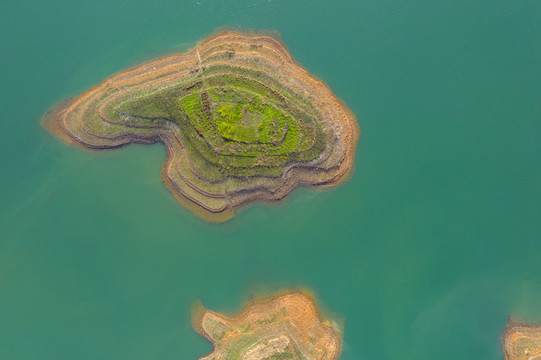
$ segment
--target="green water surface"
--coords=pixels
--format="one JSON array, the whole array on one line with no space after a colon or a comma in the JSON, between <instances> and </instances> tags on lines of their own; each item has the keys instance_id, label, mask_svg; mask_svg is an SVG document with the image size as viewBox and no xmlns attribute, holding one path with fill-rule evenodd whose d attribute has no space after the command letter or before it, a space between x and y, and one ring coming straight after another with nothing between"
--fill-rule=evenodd
<instances>
[{"instance_id":1,"label":"green water surface","mask_svg":"<svg viewBox=\"0 0 541 360\"><path fill-rule=\"evenodd\" d=\"M251 295L283 288L307 287L316 292L325 310L345 322L343 360L503 359L499 340L509 315L541 322L541 1L393 1L241 0L155 1L127 0L73 1L61 0L41 1L1 0L0 9L0 359L195 359L208 353L212 346L190 328L190 307L198 298L214 311L236 312ZM79 150L57 141L39 127L40 116L54 103L96 85L111 74L157 56L185 50L221 26L278 31L296 60L321 79L354 110L362 129L353 178L344 185L321 194L301 188L280 205L251 207L226 225L206 224L181 207L161 184L160 169L166 153L162 145L134 145L118 150L98 153Z\"/></svg>"}]
</instances>

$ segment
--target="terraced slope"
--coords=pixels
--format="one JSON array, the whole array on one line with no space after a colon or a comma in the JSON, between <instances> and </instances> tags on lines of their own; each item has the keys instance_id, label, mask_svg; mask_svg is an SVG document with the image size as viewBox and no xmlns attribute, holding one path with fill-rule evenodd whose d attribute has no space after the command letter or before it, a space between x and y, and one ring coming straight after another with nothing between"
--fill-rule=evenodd
<instances>
[{"instance_id":1,"label":"terraced slope","mask_svg":"<svg viewBox=\"0 0 541 360\"><path fill-rule=\"evenodd\" d=\"M541 360L541 326L526 325L510 320L510 321L505 330L503 338L503 348L506 360Z\"/></svg>"},{"instance_id":2,"label":"terraced slope","mask_svg":"<svg viewBox=\"0 0 541 360\"><path fill-rule=\"evenodd\" d=\"M56 105L44 117L43 126L61 139L92 149L106 149L122 146L132 142L143 143L163 142L168 152L162 171L162 180L180 202L198 215L210 221L224 221L230 219L237 208L255 200L275 201L281 199L298 185L334 185L345 179L352 169L355 146L359 132L357 122L345 105L338 101L326 85L311 76L292 59L281 43L270 37L225 33L210 38L185 54L169 56L118 74L79 96Z\"/></svg>"},{"instance_id":3,"label":"terraced slope","mask_svg":"<svg viewBox=\"0 0 541 360\"><path fill-rule=\"evenodd\" d=\"M291 359L314 360L337 360L340 353L341 347L341 334L336 328L322 323L312 298L300 293L289 293L249 305L238 315L232 318L225 317L207 310L201 311L195 322L197 331L214 344L214 352L199 360L211 360L215 359L230 360L276 360Z\"/></svg>"}]
</instances>

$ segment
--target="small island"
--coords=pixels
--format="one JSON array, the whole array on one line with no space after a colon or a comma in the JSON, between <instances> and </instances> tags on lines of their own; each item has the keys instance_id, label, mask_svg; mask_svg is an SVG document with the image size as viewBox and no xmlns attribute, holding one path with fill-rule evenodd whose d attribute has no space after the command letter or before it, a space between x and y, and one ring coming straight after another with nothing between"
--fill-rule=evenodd
<instances>
[{"instance_id":1,"label":"small island","mask_svg":"<svg viewBox=\"0 0 541 360\"><path fill-rule=\"evenodd\" d=\"M505 329L502 341L503 343L503 349L506 360L537 360L541 359L541 326L537 326L524 324L511 319Z\"/></svg>"},{"instance_id":2,"label":"small island","mask_svg":"<svg viewBox=\"0 0 541 360\"><path fill-rule=\"evenodd\" d=\"M91 149L111 149L131 143L164 143L167 155L162 168L162 180L178 201L199 216L209 221L222 222L232 218L236 209L257 200L274 201L282 199L297 186L331 186L340 183L351 173L355 148L359 133L357 121L349 109L337 99L326 85L312 76L295 62L282 44L270 36L227 32L209 38L187 53L168 56L114 75L96 87L72 99L65 100L49 110L41 123L52 134L65 141Z\"/></svg>"},{"instance_id":3,"label":"small island","mask_svg":"<svg viewBox=\"0 0 541 360\"><path fill-rule=\"evenodd\" d=\"M335 324L321 319L313 299L309 296L299 292L292 292L250 303L245 307L241 313L233 317L226 317L205 309L200 306L194 312L194 324L195 330L214 344L214 352L199 360L212 360L216 359L231 360L273 360L292 359L315 360L337 360L341 350L341 333Z\"/></svg>"}]
</instances>

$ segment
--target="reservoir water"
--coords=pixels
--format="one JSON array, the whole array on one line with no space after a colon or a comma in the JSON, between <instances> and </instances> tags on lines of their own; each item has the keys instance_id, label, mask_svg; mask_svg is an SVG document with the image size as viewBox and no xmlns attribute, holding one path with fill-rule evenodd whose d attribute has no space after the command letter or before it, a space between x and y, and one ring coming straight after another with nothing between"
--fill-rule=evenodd
<instances>
[{"instance_id":1,"label":"reservoir water","mask_svg":"<svg viewBox=\"0 0 541 360\"><path fill-rule=\"evenodd\" d=\"M196 359L210 352L210 344L190 328L190 306L199 299L212 310L235 313L249 297L282 289L307 288L315 292L324 311L344 322L343 360L504 359L499 340L508 317L541 322L541 41L541 3L532 1L288 1L275 0L193 1L1 1L0 6L0 72L1 78L0 167L0 359ZM161 183L160 169L166 153L162 145L134 145L107 152L82 151L55 140L40 127L39 119L52 104L98 84L111 74L153 58L188 49L220 27L277 31L295 59L333 90L357 115L362 131L351 181L323 193L299 188L281 204L252 206L224 225L204 223L179 205Z\"/></svg>"}]
</instances>

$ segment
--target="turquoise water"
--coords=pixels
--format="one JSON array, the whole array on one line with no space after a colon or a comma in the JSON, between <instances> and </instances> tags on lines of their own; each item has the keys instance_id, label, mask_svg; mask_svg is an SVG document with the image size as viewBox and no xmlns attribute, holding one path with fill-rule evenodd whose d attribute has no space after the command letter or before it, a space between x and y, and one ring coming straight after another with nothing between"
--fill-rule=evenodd
<instances>
[{"instance_id":1,"label":"turquoise water","mask_svg":"<svg viewBox=\"0 0 541 360\"><path fill-rule=\"evenodd\" d=\"M28 2L5 0L0 3L0 61L2 118L0 125L0 359L196 359L210 352L210 344L190 329L190 307L198 298L214 311L236 312L251 295L283 288L307 287L316 292L325 310L344 321L345 336L342 360L371 359L503 359L499 338L509 315L541 322L541 165L539 158L541 147L541 2L535 1L245 1L66 1ZM279 206L254 206L222 226L204 223L179 206L160 182L160 166L166 154L162 145L134 145L115 151L95 153L72 148L53 139L39 127L40 116L54 103L93 86L115 72L158 56L186 49L221 26L279 31L295 59L323 81L356 112L363 132L358 146L354 176L347 184L321 194L301 188Z\"/></svg>"}]
</instances>

